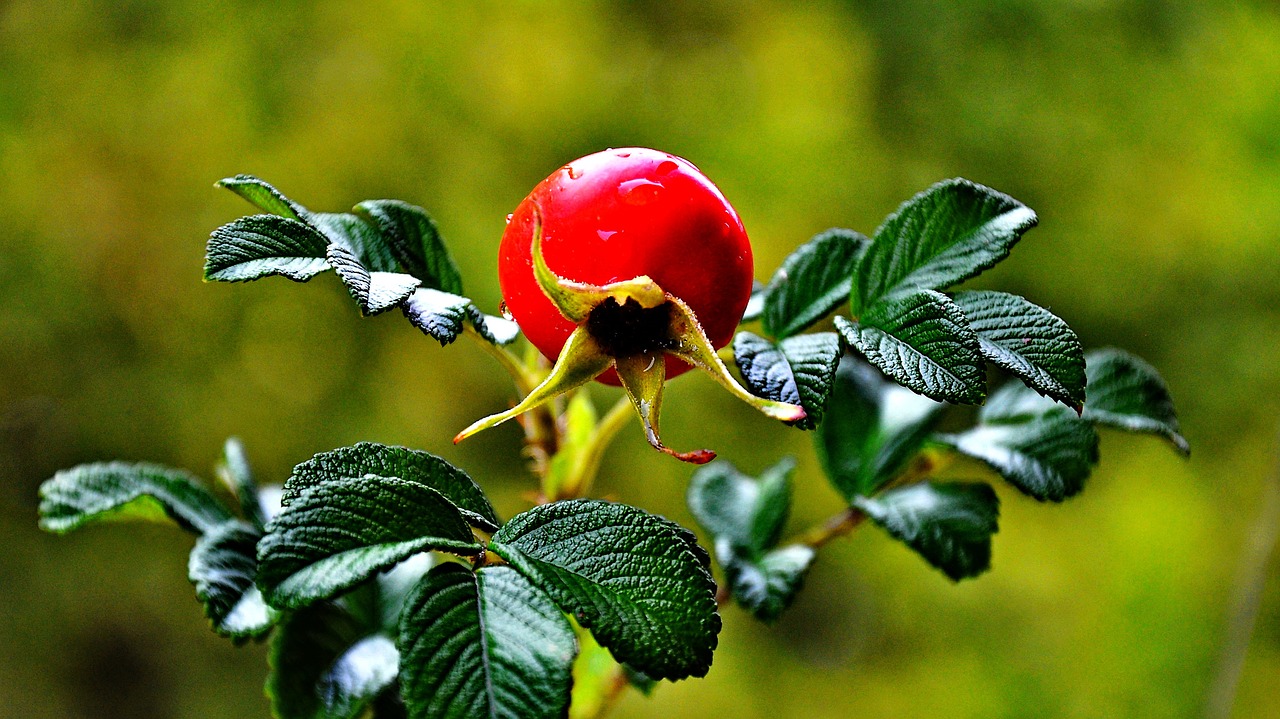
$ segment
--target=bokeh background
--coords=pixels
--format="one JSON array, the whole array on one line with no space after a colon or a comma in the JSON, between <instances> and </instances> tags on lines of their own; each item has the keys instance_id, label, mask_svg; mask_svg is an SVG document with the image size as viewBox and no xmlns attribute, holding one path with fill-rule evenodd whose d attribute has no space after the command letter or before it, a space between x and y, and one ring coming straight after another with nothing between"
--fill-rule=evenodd
<instances>
[{"instance_id":1,"label":"bokeh background","mask_svg":"<svg viewBox=\"0 0 1280 719\"><path fill-rule=\"evenodd\" d=\"M745 219L763 280L792 247L830 225L870 232L899 202L938 179L961 175L1013 194L1042 217L1007 262L974 283L1026 294L1069 320L1087 346L1122 345L1152 361L1171 385L1194 455L1185 463L1158 440L1104 432L1101 465L1084 494L1060 506L1040 505L1000 486L1004 510L991 573L957 587L877 531L865 531L825 549L798 604L772 629L731 608L711 676L625 698L615 717L1177 717L1201 715L1214 682L1275 452L1280 406L1280 5L1182 0L763 2L412 2L213 2L197 0L5 0L0 3L0 717L266 717L264 646L234 647L210 634L184 574L190 539L166 526L96 526L60 539L35 530L36 486L60 467L107 458L149 459L209 474L225 435L242 436L261 476L278 482L310 454L365 439L425 448L463 466L492 491L503 515L520 511L529 482L515 453L519 431L508 425L454 448L448 439L471 420L507 405L512 390L489 358L466 341L442 349L395 314L362 320L332 275L301 286L279 279L237 286L200 282L204 238L249 207L211 183L236 172L257 173L313 209L342 210L363 199L395 197L428 207L443 229L473 297L496 312L495 255L505 216L538 180L570 159L611 146L650 145L690 158L717 182ZM750 472L790 452L800 458L795 530L838 510L803 433L771 425L698 376L671 385L664 424L673 447L709 446ZM691 469L648 450L634 426L621 435L603 469L600 491L691 524L682 496ZM1280 557L1271 557L1233 716L1280 717Z\"/></svg>"}]
</instances>

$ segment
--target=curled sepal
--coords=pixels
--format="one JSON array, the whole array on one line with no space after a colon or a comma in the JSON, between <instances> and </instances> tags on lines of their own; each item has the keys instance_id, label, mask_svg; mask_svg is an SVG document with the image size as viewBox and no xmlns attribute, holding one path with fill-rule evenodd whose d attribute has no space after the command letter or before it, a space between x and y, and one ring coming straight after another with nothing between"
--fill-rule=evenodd
<instances>
[{"instance_id":1,"label":"curled sepal","mask_svg":"<svg viewBox=\"0 0 1280 719\"><path fill-rule=\"evenodd\" d=\"M799 421L806 417L805 409L798 405L756 397L743 388L731 375L689 307L677 297L667 295L672 305L670 337L674 340L672 347L665 348L667 352L708 373L732 394L771 418L787 422Z\"/></svg>"},{"instance_id":2,"label":"curled sepal","mask_svg":"<svg viewBox=\"0 0 1280 719\"><path fill-rule=\"evenodd\" d=\"M623 386L642 421L648 442L655 448L680 460L694 464L704 464L716 458L715 452L705 449L688 452L678 452L665 446L659 436L659 419L662 395L665 378L665 358L661 352L634 355L617 359L616 369Z\"/></svg>"},{"instance_id":3,"label":"curled sepal","mask_svg":"<svg viewBox=\"0 0 1280 719\"><path fill-rule=\"evenodd\" d=\"M653 280L646 275L601 286L569 280L559 276L548 266L542 252L543 223L540 210L535 204L533 212L533 233L531 249L534 275L541 289L564 317L574 323L581 324L593 310L607 299L612 298L620 305L625 305L628 299L634 300L644 309L654 308L666 301L666 294Z\"/></svg>"},{"instance_id":4,"label":"curled sepal","mask_svg":"<svg viewBox=\"0 0 1280 719\"><path fill-rule=\"evenodd\" d=\"M569 337L554 366L544 381L536 387L518 404L507 411L486 417L472 424L457 435L452 441L456 444L481 431L491 428L541 405L560 395L587 383L606 370L613 362L613 358L607 355L584 327L578 327Z\"/></svg>"}]
</instances>

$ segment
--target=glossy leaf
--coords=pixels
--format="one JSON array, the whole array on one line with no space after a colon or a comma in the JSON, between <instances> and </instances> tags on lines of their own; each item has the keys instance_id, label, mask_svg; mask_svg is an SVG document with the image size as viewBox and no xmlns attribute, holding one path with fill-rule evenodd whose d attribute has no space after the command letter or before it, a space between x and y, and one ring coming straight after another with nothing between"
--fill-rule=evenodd
<instances>
[{"instance_id":1,"label":"glossy leaf","mask_svg":"<svg viewBox=\"0 0 1280 719\"><path fill-rule=\"evenodd\" d=\"M571 668L578 649L572 626L548 596L510 567L485 567L474 573L458 564L447 563L432 570L407 600L398 641L404 656L401 684L409 719L467 719L484 716L494 719L556 719L566 716L570 696Z\"/></svg>"},{"instance_id":2,"label":"glossy leaf","mask_svg":"<svg viewBox=\"0 0 1280 719\"><path fill-rule=\"evenodd\" d=\"M630 506L595 500L572 500L539 506L513 518L495 534L489 547L552 597L619 660L650 676L675 680L691 676L704 676L709 668L721 623L714 600L715 585L705 564L706 556L693 550L691 534L668 521Z\"/></svg>"},{"instance_id":3,"label":"glossy leaf","mask_svg":"<svg viewBox=\"0 0 1280 719\"><path fill-rule=\"evenodd\" d=\"M1097 423L1129 431L1155 434L1167 438L1182 455L1189 455L1189 444L1181 434L1172 399L1164 381L1153 367L1138 357L1120 349L1103 349L1089 352L1086 356L1086 371L1088 378L1088 387L1084 418Z\"/></svg>"},{"instance_id":4,"label":"glossy leaf","mask_svg":"<svg viewBox=\"0 0 1280 719\"><path fill-rule=\"evenodd\" d=\"M269 630L278 618L278 613L266 604L254 582L257 572L256 545L262 533L259 529L244 522L234 520L209 531L198 540L190 555L187 575L195 587L196 597L204 604L206 613L216 633L236 639L257 637Z\"/></svg>"},{"instance_id":5,"label":"glossy leaf","mask_svg":"<svg viewBox=\"0 0 1280 719\"><path fill-rule=\"evenodd\" d=\"M747 389L755 395L776 401L802 405L807 416L794 424L802 429L812 429L822 422L833 376L842 351L839 336L829 332L799 335L787 338L776 344L760 336L744 331L735 336L733 345L735 360Z\"/></svg>"},{"instance_id":6,"label":"glossy leaf","mask_svg":"<svg viewBox=\"0 0 1280 719\"><path fill-rule=\"evenodd\" d=\"M384 634L376 633L336 604L323 603L288 614L273 638L269 656L270 672L266 687L273 714L278 719L354 719L361 716L378 695L393 685L399 669L399 654L393 640Z\"/></svg>"},{"instance_id":7,"label":"glossy leaf","mask_svg":"<svg viewBox=\"0 0 1280 719\"><path fill-rule=\"evenodd\" d=\"M402 273L383 271L370 271L351 250L334 242L327 248L327 259L360 307L363 315L375 315L397 306L411 295L421 282L414 276Z\"/></svg>"},{"instance_id":8,"label":"glossy leaf","mask_svg":"<svg viewBox=\"0 0 1280 719\"><path fill-rule=\"evenodd\" d=\"M956 483L927 482L889 490L873 498L859 497L853 503L893 537L906 544L954 581L977 576L989 569L991 554L991 535L998 531L998 498L989 485L978 483Z\"/></svg>"},{"instance_id":9,"label":"glossy leaf","mask_svg":"<svg viewBox=\"0 0 1280 719\"><path fill-rule=\"evenodd\" d=\"M519 336L519 327L515 322L499 317L484 314L467 298L419 286L403 303L402 309L407 319L425 334L437 340L443 346L452 342L464 331L464 323L470 323L482 337L494 344L507 346Z\"/></svg>"},{"instance_id":10,"label":"glossy leaf","mask_svg":"<svg viewBox=\"0 0 1280 719\"><path fill-rule=\"evenodd\" d=\"M803 545L790 545L753 558L726 541L717 544L717 554L725 571L731 594L736 602L758 619L771 624L788 608L803 585L804 579L816 555L814 548Z\"/></svg>"},{"instance_id":11,"label":"glossy leaf","mask_svg":"<svg viewBox=\"0 0 1280 719\"><path fill-rule=\"evenodd\" d=\"M65 533L92 521L123 520L172 520L185 529L199 533L207 532L235 518L228 509L199 484L197 479L185 471L147 463L108 462L81 465L58 473L40 486L40 528L57 533Z\"/></svg>"},{"instance_id":12,"label":"glossy leaf","mask_svg":"<svg viewBox=\"0 0 1280 719\"><path fill-rule=\"evenodd\" d=\"M850 346L893 380L932 399L962 404L979 404L985 397L985 367L979 349L978 338L969 327L964 315L951 299L938 292L927 290L878 303L870 308L857 323L837 316L836 326Z\"/></svg>"},{"instance_id":13,"label":"glossy leaf","mask_svg":"<svg viewBox=\"0 0 1280 719\"><path fill-rule=\"evenodd\" d=\"M496 530L499 524L496 514L480 487L463 471L440 458L424 451L361 441L355 445L321 453L295 467L284 489L283 504L288 505L309 487L327 481L344 478L369 476L395 478L420 484L434 489L455 505L467 521L486 531Z\"/></svg>"},{"instance_id":14,"label":"glossy leaf","mask_svg":"<svg viewBox=\"0 0 1280 719\"><path fill-rule=\"evenodd\" d=\"M759 319L763 313L766 289L766 285L756 280L753 284L752 292L750 296L742 318L740 324L747 323Z\"/></svg>"},{"instance_id":15,"label":"glossy leaf","mask_svg":"<svg viewBox=\"0 0 1280 719\"><path fill-rule=\"evenodd\" d=\"M464 293L461 277L441 238L436 224L422 208L396 200L371 200L357 204L354 211L380 230L387 244L402 268L422 281L424 287L456 295Z\"/></svg>"},{"instance_id":16,"label":"glossy leaf","mask_svg":"<svg viewBox=\"0 0 1280 719\"><path fill-rule=\"evenodd\" d=\"M953 179L936 184L907 201L884 222L859 260L853 276L852 309L855 316L861 316L884 298L927 290L940 290L977 275L1006 257L1024 232L1037 224L1035 213L1009 196L963 179Z\"/></svg>"},{"instance_id":17,"label":"glossy leaf","mask_svg":"<svg viewBox=\"0 0 1280 719\"><path fill-rule=\"evenodd\" d=\"M921 447L939 418L943 405L886 380L880 372L859 359L845 357L835 375L827 416L814 438L819 458L832 485L847 499L872 494L901 471L909 460Z\"/></svg>"},{"instance_id":18,"label":"glossy leaf","mask_svg":"<svg viewBox=\"0 0 1280 719\"><path fill-rule=\"evenodd\" d=\"M390 477L366 476L326 481L309 487L291 501L270 524L258 547L259 567L258 584L270 604L282 608L298 608L330 597L419 552L431 549L474 555L482 551L456 506L437 491L421 483Z\"/></svg>"},{"instance_id":19,"label":"glossy leaf","mask_svg":"<svg viewBox=\"0 0 1280 719\"><path fill-rule=\"evenodd\" d=\"M296 220L304 220L309 213L305 208L290 199L270 184L252 175L240 174L233 177L220 180L216 185L230 190L265 212Z\"/></svg>"},{"instance_id":20,"label":"glossy leaf","mask_svg":"<svg viewBox=\"0 0 1280 719\"><path fill-rule=\"evenodd\" d=\"M1085 364L1083 350L1075 334L1065 322L1047 310L1036 305L1019 296L1000 292L977 291L956 293L954 299L978 337L980 351L988 360L1016 375L1037 392L1077 409L1083 405L1085 394Z\"/></svg>"},{"instance_id":21,"label":"glossy leaf","mask_svg":"<svg viewBox=\"0 0 1280 719\"><path fill-rule=\"evenodd\" d=\"M775 338L782 339L800 332L824 317L844 302L849 297L851 276L857 260L870 242L865 236L851 230L833 228L815 236L787 257L771 279L765 291L762 321L763 331Z\"/></svg>"},{"instance_id":22,"label":"glossy leaf","mask_svg":"<svg viewBox=\"0 0 1280 719\"><path fill-rule=\"evenodd\" d=\"M266 524L266 513L259 495L259 490L242 443L237 437L230 437L225 442L222 462L217 466L216 471L220 479L236 496L245 519L260 529Z\"/></svg>"},{"instance_id":23,"label":"glossy leaf","mask_svg":"<svg viewBox=\"0 0 1280 719\"><path fill-rule=\"evenodd\" d=\"M732 464L722 460L701 468L693 474L687 494L687 504L698 523L718 540L726 539L733 545L757 553L772 548L780 537L790 509L792 487L791 476L795 468L795 460L788 457L766 470L756 479L739 472Z\"/></svg>"},{"instance_id":24,"label":"glossy leaf","mask_svg":"<svg viewBox=\"0 0 1280 719\"><path fill-rule=\"evenodd\" d=\"M979 420L985 424L997 424L1007 422L1022 422L1032 418L1048 415L1064 415L1075 416L1075 412L1063 405L1037 393L1020 381L1010 381L1003 384L992 393L979 411Z\"/></svg>"},{"instance_id":25,"label":"glossy leaf","mask_svg":"<svg viewBox=\"0 0 1280 719\"><path fill-rule=\"evenodd\" d=\"M940 440L966 455L982 461L1023 492L1037 499L1059 502L1080 492L1098 460L1098 436L1090 423L1069 413L1050 413L1018 422L981 425L960 434L939 436Z\"/></svg>"},{"instance_id":26,"label":"glossy leaf","mask_svg":"<svg viewBox=\"0 0 1280 719\"><path fill-rule=\"evenodd\" d=\"M329 240L330 244L339 246L354 256L361 266L370 272L398 273L400 269L388 240L383 235L376 226L351 213L314 213L309 213L305 219L324 234Z\"/></svg>"},{"instance_id":27,"label":"glossy leaf","mask_svg":"<svg viewBox=\"0 0 1280 719\"><path fill-rule=\"evenodd\" d=\"M325 256L328 241L322 233L304 222L274 215L254 215L238 219L214 230L206 244L205 280L231 282L249 281L275 275L282 276L298 282L304 282L331 268Z\"/></svg>"}]
</instances>

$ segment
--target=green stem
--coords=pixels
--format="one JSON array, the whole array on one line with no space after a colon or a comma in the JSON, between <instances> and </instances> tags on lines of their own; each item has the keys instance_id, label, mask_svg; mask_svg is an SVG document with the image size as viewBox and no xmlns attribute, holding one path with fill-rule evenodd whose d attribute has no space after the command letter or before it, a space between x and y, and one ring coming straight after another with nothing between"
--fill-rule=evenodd
<instances>
[{"instance_id":1,"label":"green stem","mask_svg":"<svg viewBox=\"0 0 1280 719\"><path fill-rule=\"evenodd\" d=\"M525 434L524 453L531 462L531 469L537 477L545 476L548 458L554 454L559 445L556 417L547 406L538 407L520 420ZM495 344L486 339L470 324L466 324L463 331L474 340L506 370L516 387L521 399L525 398L538 386L540 379L531 359L524 361L506 348Z\"/></svg>"},{"instance_id":2,"label":"green stem","mask_svg":"<svg viewBox=\"0 0 1280 719\"><path fill-rule=\"evenodd\" d=\"M803 544L818 549L834 539L852 533L866 518L865 513L855 507L850 507L833 516L821 525L810 530L800 537L797 543Z\"/></svg>"},{"instance_id":3,"label":"green stem","mask_svg":"<svg viewBox=\"0 0 1280 719\"><path fill-rule=\"evenodd\" d=\"M495 344L484 338L471 324L464 323L464 334L478 342L481 348L497 360L511 377L522 397L527 396L538 383L537 379L525 367L521 360L504 347Z\"/></svg>"},{"instance_id":4,"label":"green stem","mask_svg":"<svg viewBox=\"0 0 1280 719\"><path fill-rule=\"evenodd\" d=\"M629 398L623 395L598 423L587 447L583 450L580 460L554 497L549 497L552 501L586 496L589 492L597 474L604 453L618 431L625 426L634 414Z\"/></svg>"}]
</instances>

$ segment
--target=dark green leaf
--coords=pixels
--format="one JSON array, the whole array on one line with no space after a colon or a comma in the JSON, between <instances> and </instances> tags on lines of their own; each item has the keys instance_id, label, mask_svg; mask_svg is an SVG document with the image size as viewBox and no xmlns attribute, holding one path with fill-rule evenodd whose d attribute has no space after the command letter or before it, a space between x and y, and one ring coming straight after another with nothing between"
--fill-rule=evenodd
<instances>
[{"instance_id":1,"label":"dark green leaf","mask_svg":"<svg viewBox=\"0 0 1280 719\"><path fill-rule=\"evenodd\" d=\"M850 291L851 276L857 261L870 242L866 237L852 230L833 228L815 236L787 257L772 278L765 292L762 324L766 334L779 339L796 334L824 317L847 299Z\"/></svg>"},{"instance_id":2,"label":"dark green leaf","mask_svg":"<svg viewBox=\"0 0 1280 719\"><path fill-rule=\"evenodd\" d=\"M48 531L65 533L93 520L163 520L168 517L185 529L199 533L207 532L233 519L229 510L200 485L194 477L185 471L146 463L109 462L82 465L60 472L40 486L40 527Z\"/></svg>"},{"instance_id":3,"label":"dark green leaf","mask_svg":"<svg viewBox=\"0 0 1280 719\"><path fill-rule=\"evenodd\" d=\"M441 238L435 223L422 208L396 200L372 200L359 203L354 210L380 230L391 250L405 271L419 278L425 287L457 295L463 294L461 277Z\"/></svg>"},{"instance_id":4,"label":"dark green leaf","mask_svg":"<svg viewBox=\"0 0 1280 719\"><path fill-rule=\"evenodd\" d=\"M258 547L259 567L258 584L270 604L282 608L298 608L330 597L419 552L431 549L474 555L482 551L456 506L434 489L420 483L389 477L368 476L327 481L308 487L273 519Z\"/></svg>"},{"instance_id":5,"label":"dark green leaf","mask_svg":"<svg viewBox=\"0 0 1280 719\"><path fill-rule=\"evenodd\" d=\"M424 451L367 442L362 442L352 446L321 453L295 467L284 489L283 504L288 505L306 489L321 482L350 477L392 477L424 485L435 490L452 502L473 525L490 532L498 529L499 521L484 493L465 472L436 456Z\"/></svg>"},{"instance_id":6,"label":"dark green leaf","mask_svg":"<svg viewBox=\"0 0 1280 719\"><path fill-rule=\"evenodd\" d=\"M494 535L490 548L546 592L619 660L650 676L674 680L692 676L704 676L709 669L721 624L715 602L715 585L701 555L690 548L691 534L664 519L625 505L593 500L571 500L536 507L513 518Z\"/></svg>"},{"instance_id":7,"label":"dark green leaf","mask_svg":"<svg viewBox=\"0 0 1280 719\"><path fill-rule=\"evenodd\" d=\"M758 553L772 548L779 539L789 513L791 497L791 476L795 467L795 460L788 457L763 472L758 480L743 474L727 461L718 461L698 469L694 474L687 493L687 502L691 512L700 525L717 539L725 538L734 546Z\"/></svg>"},{"instance_id":8,"label":"dark green leaf","mask_svg":"<svg viewBox=\"0 0 1280 719\"><path fill-rule=\"evenodd\" d=\"M410 719L470 719L475 716L496 719L554 719L568 715L572 665L578 647L572 626L548 596L510 567L486 567L474 573L453 562L434 568L407 601L398 641L404 656L402 680L403 695Z\"/></svg>"},{"instance_id":9,"label":"dark green leaf","mask_svg":"<svg viewBox=\"0 0 1280 719\"><path fill-rule=\"evenodd\" d=\"M807 416L794 425L802 429L812 429L821 423L835 370L842 350L839 335L828 332L800 335L784 339L777 345L763 338L746 331L737 333L734 340L735 361L748 389L757 396L803 406Z\"/></svg>"},{"instance_id":10,"label":"dark green leaf","mask_svg":"<svg viewBox=\"0 0 1280 719\"><path fill-rule=\"evenodd\" d=\"M404 302L401 309L412 324L444 346L454 341L464 331L464 322L470 322L483 337L494 344L505 345L515 340L519 332L519 326L510 320L481 313L470 299L420 286Z\"/></svg>"},{"instance_id":11,"label":"dark green leaf","mask_svg":"<svg viewBox=\"0 0 1280 719\"><path fill-rule=\"evenodd\" d=\"M717 542L717 553L721 564L725 569L732 596L738 604L762 621L769 623L775 622L791 603L803 585L804 578L816 554L813 548L802 545L792 545L771 551L757 558L725 542Z\"/></svg>"},{"instance_id":12,"label":"dark green leaf","mask_svg":"<svg viewBox=\"0 0 1280 719\"><path fill-rule=\"evenodd\" d=\"M979 411L979 420L985 424L996 424L1006 422L1022 422L1028 419L1048 415L1058 415L1075 416L1074 412L1064 405L1049 399L1035 392L1021 382L1011 381L1005 383L992 393Z\"/></svg>"},{"instance_id":13,"label":"dark green leaf","mask_svg":"<svg viewBox=\"0 0 1280 719\"><path fill-rule=\"evenodd\" d=\"M336 243L329 245L327 252L328 262L335 270L352 296L358 303L364 316L375 315L397 306L409 297L419 285L419 280L411 275L396 272L368 271L352 251Z\"/></svg>"},{"instance_id":14,"label":"dark green leaf","mask_svg":"<svg viewBox=\"0 0 1280 719\"><path fill-rule=\"evenodd\" d=\"M746 323L759 319L764 310L764 302L766 286L757 280L753 282L752 292L740 323Z\"/></svg>"},{"instance_id":15,"label":"dark green leaf","mask_svg":"<svg viewBox=\"0 0 1280 719\"><path fill-rule=\"evenodd\" d=\"M259 494L258 487L241 441L235 437L229 437L224 444L223 460L216 469L220 478L235 494L239 502L242 513L246 519L260 529L266 524L266 516Z\"/></svg>"},{"instance_id":16,"label":"dark green leaf","mask_svg":"<svg viewBox=\"0 0 1280 719\"><path fill-rule=\"evenodd\" d=\"M326 259L327 241L323 234L304 222L274 215L255 215L241 218L214 230L206 245L205 280L232 282L248 281L276 275L303 283L331 267Z\"/></svg>"},{"instance_id":17,"label":"dark green leaf","mask_svg":"<svg viewBox=\"0 0 1280 719\"><path fill-rule=\"evenodd\" d=\"M481 336L494 344L501 345L507 345L515 341L519 337L520 329L517 323L502 317L484 314L479 314L478 318L474 315L471 320Z\"/></svg>"},{"instance_id":18,"label":"dark green leaf","mask_svg":"<svg viewBox=\"0 0 1280 719\"><path fill-rule=\"evenodd\" d=\"M1021 491L1041 501L1048 500L1059 502L1080 492L1098 459L1098 437L1090 423L1069 413L1054 412L1012 423L984 424L957 435L942 435L939 439L964 454L984 462Z\"/></svg>"},{"instance_id":19,"label":"dark green leaf","mask_svg":"<svg viewBox=\"0 0 1280 719\"><path fill-rule=\"evenodd\" d=\"M236 639L256 637L268 631L278 618L277 612L268 606L254 583L257 572L256 546L261 534L258 528L236 519L211 530L200 538L191 552L188 567L188 577L195 587L196 597L204 604L206 613L218 634Z\"/></svg>"},{"instance_id":20,"label":"dark green leaf","mask_svg":"<svg viewBox=\"0 0 1280 719\"><path fill-rule=\"evenodd\" d=\"M1001 292L978 291L957 293L954 299L967 318L970 326L978 336L980 352L990 361L1016 375L1038 392L1077 409L1083 405L1085 394L1085 364L1083 350L1075 334L1065 322L1045 309L1033 304L1019 296Z\"/></svg>"},{"instance_id":21,"label":"dark green leaf","mask_svg":"<svg viewBox=\"0 0 1280 719\"><path fill-rule=\"evenodd\" d=\"M1156 434L1167 438L1183 456L1189 454L1189 444L1181 434L1173 403L1167 387L1157 371L1143 360L1122 350L1113 348L1091 351L1086 356L1086 371L1088 378L1087 397L1083 417L1091 421L1129 431Z\"/></svg>"},{"instance_id":22,"label":"dark green leaf","mask_svg":"<svg viewBox=\"0 0 1280 719\"><path fill-rule=\"evenodd\" d=\"M853 276L852 309L855 316L863 315L883 298L925 290L942 289L977 275L1006 257L1021 235L1037 223L1036 213L1012 198L989 188L961 179L953 179L936 184L904 203L876 232L870 245L859 261Z\"/></svg>"},{"instance_id":23,"label":"dark green leaf","mask_svg":"<svg viewBox=\"0 0 1280 719\"><path fill-rule=\"evenodd\" d=\"M266 212L295 220L304 220L308 214L307 210L288 198L271 185L252 175L240 174L233 177L220 180L216 185L230 190Z\"/></svg>"},{"instance_id":24,"label":"dark green leaf","mask_svg":"<svg viewBox=\"0 0 1280 719\"><path fill-rule=\"evenodd\" d=\"M989 569L991 553L991 535L998 531L998 498L989 485L978 483L954 483L926 482L887 491L874 498L861 497L855 499L854 504L891 535L906 544L954 581L977 576Z\"/></svg>"},{"instance_id":25,"label":"dark green leaf","mask_svg":"<svg viewBox=\"0 0 1280 719\"><path fill-rule=\"evenodd\" d=\"M306 219L327 237L331 245L337 245L355 257L360 265L370 272L397 273L400 269L388 238L384 237L377 227L357 216L349 213L309 213Z\"/></svg>"},{"instance_id":26,"label":"dark green leaf","mask_svg":"<svg viewBox=\"0 0 1280 719\"><path fill-rule=\"evenodd\" d=\"M273 639L269 657L271 670L266 687L274 716L278 719L354 719L361 716L372 701L395 682L399 666L399 654L393 640L386 635L370 632L369 628L334 603L322 603L290 614L281 624Z\"/></svg>"},{"instance_id":27,"label":"dark green leaf","mask_svg":"<svg viewBox=\"0 0 1280 719\"><path fill-rule=\"evenodd\" d=\"M894 477L918 451L938 419L943 405L886 380L877 370L860 360L845 356L835 376L826 418L814 438L819 457L833 485L847 500L859 495L870 495Z\"/></svg>"},{"instance_id":28,"label":"dark green leaf","mask_svg":"<svg viewBox=\"0 0 1280 719\"><path fill-rule=\"evenodd\" d=\"M371 586L376 592L377 623L380 630L394 635L398 634L402 613L408 597L423 578L437 563L436 555L429 552L423 552L410 557L377 576L376 581L366 586Z\"/></svg>"},{"instance_id":29,"label":"dark green leaf","mask_svg":"<svg viewBox=\"0 0 1280 719\"><path fill-rule=\"evenodd\" d=\"M980 353L978 340L959 308L945 295L929 289L878 303L867 310L859 324L837 316L836 326L849 344L870 362L895 381L932 399L962 404L980 404L985 396L985 366Z\"/></svg>"}]
</instances>

